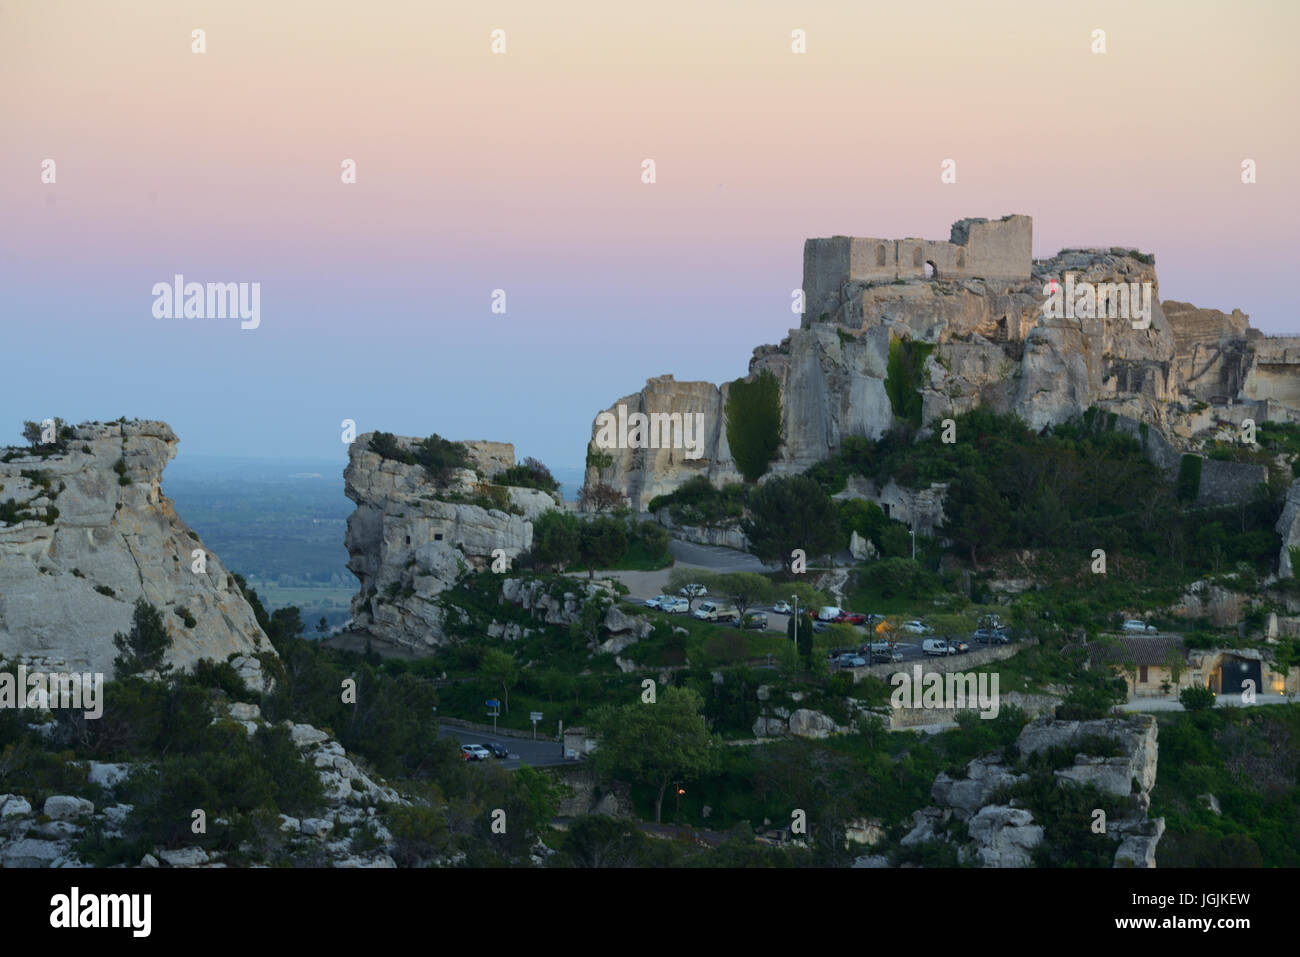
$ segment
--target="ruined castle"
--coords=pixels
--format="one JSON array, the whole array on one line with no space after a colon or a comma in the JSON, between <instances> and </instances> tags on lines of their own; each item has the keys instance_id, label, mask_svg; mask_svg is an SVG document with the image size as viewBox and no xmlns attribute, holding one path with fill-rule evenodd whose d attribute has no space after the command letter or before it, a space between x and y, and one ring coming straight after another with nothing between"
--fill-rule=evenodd
<instances>
[{"instance_id":1,"label":"ruined castle","mask_svg":"<svg viewBox=\"0 0 1300 957\"><path fill-rule=\"evenodd\" d=\"M1243 419L1300 421L1300 337L1265 337L1240 310L1229 314L1172 301L1161 303L1153 257L1128 248L1068 249L1042 261L1032 258L1032 218L1013 214L999 219L961 219L952 226L948 241L838 236L806 240L803 259L804 316L781 343L755 348L747 375L770 371L781 384L785 439L772 474L798 472L836 452L845 436L880 437L899 420L885 387L890 343L901 338L929 346L921 374L921 428L977 406L1018 414L1037 430L1070 419L1092 406L1115 415L1121 426L1150 436L1150 456L1163 467L1174 468L1183 452L1196 452L1220 430L1236 428ZM706 441L702 456L688 459L680 449L622 449L592 462L586 479L617 487L639 509L698 474L718 483L740 481L727 444L724 413L729 386L659 377L613 403L641 413L704 413ZM1045 288L1067 277L1091 284L1150 284L1153 294L1148 325L1103 317L1044 314ZM1229 476L1236 463L1207 462L1206 496L1236 496L1240 484L1258 481L1254 473Z\"/></svg>"}]
</instances>

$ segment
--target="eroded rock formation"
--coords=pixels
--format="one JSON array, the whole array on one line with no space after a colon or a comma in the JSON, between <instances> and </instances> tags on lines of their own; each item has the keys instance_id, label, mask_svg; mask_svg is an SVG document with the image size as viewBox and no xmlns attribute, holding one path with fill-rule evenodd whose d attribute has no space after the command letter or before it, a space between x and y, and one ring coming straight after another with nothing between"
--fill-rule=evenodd
<instances>
[{"instance_id":1,"label":"eroded rock formation","mask_svg":"<svg viewBox=\"0 0 1300 957\"><path fill-rule=\"evenodd\" d=\"M75 426L62 451L44 458L30 450L8 449L0 466L0 500L8 506L0 523L0 658L38 663L48 671L73 670L113 674L114 633L130 631L135 600L142 597L159 608L173 643L164 660L182 669L203 658L225 661L232 654L250 656L272 649L229 571L179 516L160 488L164 467L175 456L178 439L166 422L136 420Z\"/></svg>"}]
</instances>

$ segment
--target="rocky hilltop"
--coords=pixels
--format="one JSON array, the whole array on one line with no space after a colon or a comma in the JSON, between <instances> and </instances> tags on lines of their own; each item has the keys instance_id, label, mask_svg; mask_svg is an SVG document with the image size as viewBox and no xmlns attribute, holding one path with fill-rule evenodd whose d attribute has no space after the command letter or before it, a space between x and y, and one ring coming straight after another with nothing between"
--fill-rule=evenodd
<instances>
[{"instance_id":1,"label":"rocky hilltop","mask_svg":"<svg viewBox=\"0 0 1300 957\"><path fill-rule=\"evenodd\" d=\"M383 457L371 449L371 432L353 441L345 474L345 493L358 506L348 520L346 543L350 556L348 567L361 583L352 603L352 634L412 650L425 651L444 642L443 611L435 599L466 570L489 568L498 548L509 563L532 545L532 520L560 502L539 490L491 485L492 475L515 464L512 444L465 441L473 467L454 471L446 488L438 486L421 466ZM396 436L399 448L410 449L420 440Z\"/></svg>"},{"instance_id":2,"label":"rocky hilltop","mask_svg":"<svg viewBox=\"0 0 1300 957\"><path fill-rule=\"evenodd\" d=\"M781 384L785 442L771 475L799 471L837 451L845 436L880 437L901 419L887 392L892 343L917 343L921 428L980 405L1019 415L1037 429L1066 420L1093 406L1149 427L1164 455L1218 423L1300 418L1300 340L1263 337L1239 310L1229 315L1176 302L1161 304L1153 257L1125 248L1066 250L1047 260L1031 260L1032 220L1012 215L994 222L969 218L954 224L949 242L838 237L807 240L804 255L805 311L800 325L778 344L756 347L749 365L748 379L770 370ZM659 376L604 411L704 413L703 454L689 459L680 448L598 448L600 415L593 425L586 481L610 484L640 508L700 473L717 482L739 480L727 445L724 416L728 387ZM1100 292L1090 306L1083 292L1116 283L1124 292ZM1052 290L1072 297L1066 308L1051 309Z\"/></svg>"},{"instance_id":3,"label":"rocky hilltop","mask_svg":"<svg viewBox=\"0 0 1300 957\"><path fill-rule=\"evenodd\" d=\"M134 602L142 597L160 609L173 643L164 660L182 669L203 658L225 661L231 654L250 656L272 649L232 576L177 514L160 487L163 470L176 453L177 438L166 422L126 420L105 424L89 423L68 429L60 443L37 450L7 449L0 462L0 658L33 661L48 669L113 673L114 633L130 631Z\"/></svg>"}]
</instances>

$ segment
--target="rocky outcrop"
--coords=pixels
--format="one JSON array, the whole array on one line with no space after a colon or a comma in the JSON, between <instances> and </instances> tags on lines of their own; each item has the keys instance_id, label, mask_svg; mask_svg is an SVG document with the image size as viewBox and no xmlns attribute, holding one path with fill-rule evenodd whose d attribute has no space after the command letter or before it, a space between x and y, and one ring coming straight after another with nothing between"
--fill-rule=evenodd
<instances>
[{"instance_id":1,"label":"rocky outcrop","mask_svg":"<svg viewBox=\"0 0 1300 957\"><path fill-rule=\"evenodd\" d=\"M489 485L485 479L513 463L513 447L505 443L467 442L474 468L457 470L446 489L432 481L421 466L386 458L370 450L370 432L352 442L345 474L345 493L357 506L347 523L348 567L361 582L352 603L353 631L387 644L418 651L441 645L447 639L443 608L434 600L467 570L490 568L496 552L509 563L532 545L532 519L558 504L553 497L537 490ZM510 511L488 497L495 489ZM416 439L398 438L399 444L409 447Z\"/></svg>"},{"instance_id":2,"label":"rocky outcrop","mask_svg":"<svg viewBox=\"0 0 1300 957\"><path fill-rule=\"evenodd\" d=\"M396 790L371 777L348 756L343 747L326 733L307 724L283 723L302 761L314 769L324 789L324 805L313 810L313 816L299 819L281 815L282 840L262 848L287 864L344 867L392 867L392 835L376 816L384 805L410 805ZM90 829L100 829L104 838L121 838L133 806L111 800L100 809L91 801L74 795L51 795L44 801L41 819L35 815L30 801L17 794L0 794L0 865L5 868L86 867L76 856L75 845ZM224 866L221 852L197 846L155 847L141 861L139 866L185 868ZM78 763L72 770L85 770L87 779L113 800L130 773L142 766L89 762L84 767ZM267 725L256 704L228 703L228 711L213 721L237 720L252 735ZM364 829L373 839L364 850L352 842ZM220 827L229 822L214 818L208 827Z\"/></svg>"},{"instance_id":3,"label":"rocky outcrop","mask_svg":"<svg viewBox=\"0 0 1300 957\"><path fill-rule=\"evenodd\" d=\"M1279 576L1284 577L1292 577L1295 573L1291 559L1290 548L1300 545L1300 480L1294 480L1288 490L1283 511L1276 524L1275 529L1282 538L1279 556Z\"/></svg>"},{"instance_id":4,"label":"rocky outcrop","mask_svg":"<svg viewBox=\"0 0 1300 957\"><path fill-rule=\"evenodd\" d=\"M1134 814L1106 822L1106 832L1118 845L1114 859L1115 867L1154 867L1156 847L1164 829L1164 820L1145 817L1157 771L1157 722L1153 715L1134 715L1127 718L1086 721L1060 721L1044 716L1023 727L1015 746L1022 758L1104 736L1117 744L1118 755L1111 757L1076 754L1071 766L1053 771L1059 787L1094 786L1104 794L1133 799ZM1004 765L1001 756L996 754L971 760L962 779L940 772L930 792L934 804L913 813L913 826L900 842L904 848L923 843L952 841L949 821L965 822L968 841L957 846L960 857L988 867L1032 867L1034 850L1043 842L1050 821L1035 822L1032 811L1018 805L1014 796L1009 803L995 803L1029 776Z\"/></svg>"},{"instance_id":5,"label":"rocky outcrop","mask_svg":"<svg viewBox=\"0 0 1300 957\"><path fill-rule=\"evenodd\" d=\"M163 468L176 455L177 437L165 422L137 420L75 426L59 451L43 456L27 450L9 449L0 463L0 502L11 503L0 517L0 658L32 661L51 671L72 670L113 674L114 633L130 631L135 600L143 598L158 607L173 641L165 661L182 669L203 658L222 660L233 654L252 655L272 649L231 574L176 512L161 488Z\"/></svg>"},{"instance_id":6,"label":"rocky outcrop","mask_svg":"<svg viewBox=\"0 0 1300 957\"><path fill-rule=\"evenodd\" d=\"M923 426L978 406L1020 415L1035 429L1065 421L1093 406L1151 431L1151 456L1165 469L1175 465L1157 435L1179 446L1212 423L1191 406L1253 399L1260 422L1288 406L1300 413L1300 340L1269 339L1250 329L1247 317L1175 303L1165 312L1152 259L1124 248L1066 250L1049 259L1029 261L1026 226L1015 217L990 225L1016 233L1005 241L990 232L988 256L963 261L962 231L955 226L953 241L832 239L807 241L803 286L807 299L804 319L780 344L755 348L747 376L770 370L781 384L785 441L769 475L799 471L837 451L847 436L880 437L896 423L886 388L892 341L909 340L931 348L920 371ZM740 480L726 443L725 406L729 387L659 376L616 403L631 411L701 413L705 427L702 455L692 459L675 449L616 449L603 460L595 446L600 424L594 422L587 480L612 485L640 509L693 476L703 474L716 484ZM1129 318L1111 316L1104 302L1097 319L1044 308L1052 282L1062 289L1122 283L1126 293L1151 285L1128 309Z\"/></svg>"}]
</instances>

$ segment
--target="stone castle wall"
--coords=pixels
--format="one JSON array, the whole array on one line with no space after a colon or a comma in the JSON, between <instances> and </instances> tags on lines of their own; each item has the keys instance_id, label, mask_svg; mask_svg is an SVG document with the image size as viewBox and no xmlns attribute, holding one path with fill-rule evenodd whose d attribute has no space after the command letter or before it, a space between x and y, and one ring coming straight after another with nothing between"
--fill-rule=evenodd
<instances>
[{"instance_id":1,"label":"stone castle wall","mask_svg":"<svg viewBox=\"0 0 1300 957\"><path fill-rule=\"evenodd\" d=\"M804 289L809 302L824 302L846 281L891 281L926 278L926 264L933 266L933 278L948 279L969 278L1026 281L1030 278L1032 255L1032 217L1014 215L992 222L980 219L965 219L954 224L948 242L915 238L889 239L870 237L834 237L808 240L805 245Z\"/></svg>"}]
</instances>

